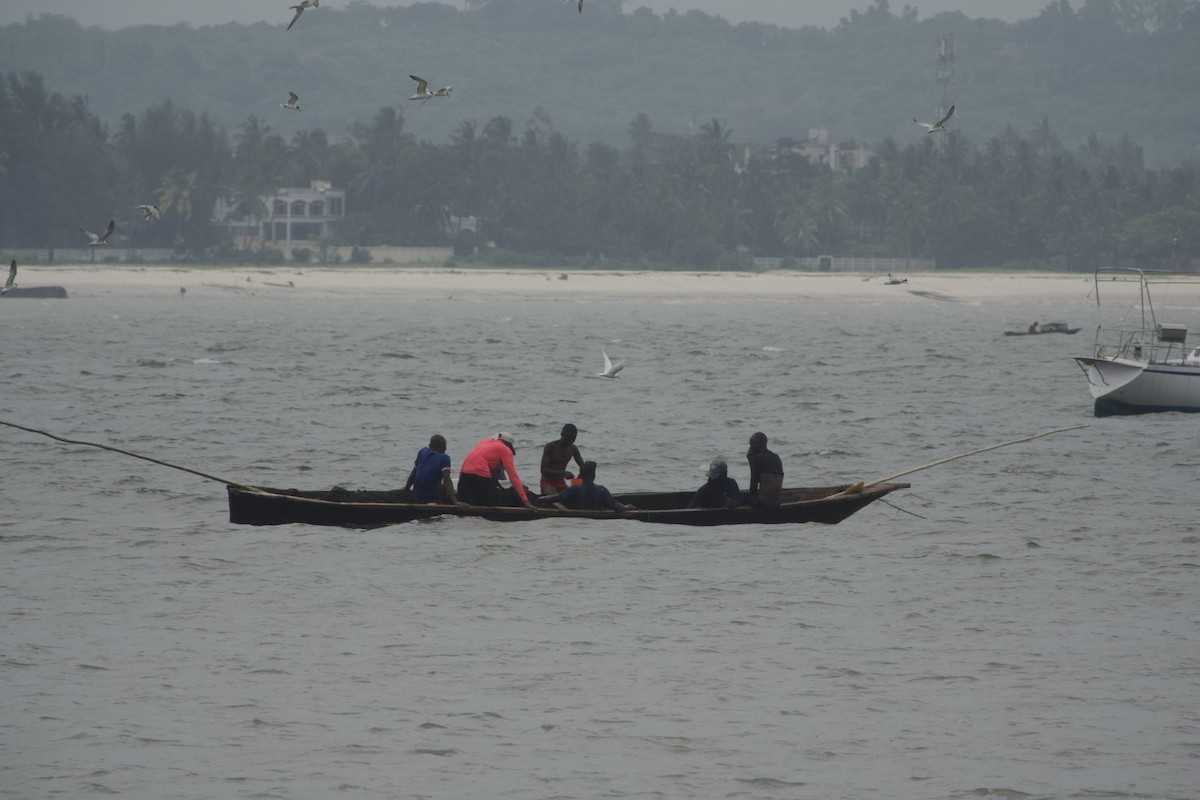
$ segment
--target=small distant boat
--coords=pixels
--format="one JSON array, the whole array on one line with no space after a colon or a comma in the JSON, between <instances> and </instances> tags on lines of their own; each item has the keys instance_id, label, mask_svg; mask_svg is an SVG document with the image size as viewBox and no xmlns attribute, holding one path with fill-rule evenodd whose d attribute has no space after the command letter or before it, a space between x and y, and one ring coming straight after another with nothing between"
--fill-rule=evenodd
<instances>
[{"instance_id":1,"label":"small distant boat","mask_svg":"<svg viewBox=\"0 0 1200 800\"><path fill-rule=\"evenodd\" d=\"M657 523L708 526L755 524L837 523L895 490L909 488L910 483L893 483L784 489L781 505L773 509L745 506L729 509L687 507L695 493L691 491L624 493L613 494L618 502L635 506L635 510L621 512L576 510L547 507L538 508L440 505L406 502L398 491L356 491L337 489L322 492L227 485L231 524L272 525L295 523L365 529L443 516L475 517L496 521L530 521L559 518L606 520L621 519Z\"/></svg>"},{"instance_id":2,"label":"small distant boat","mask_svg":"<svg viewBox=\"0 0 1200 800\"><path fill-rule=\"evenodd\" d=\"M1163 272L1126 268L1100 268L1095 273L1097 303L1100 301L1100 286L1112 283L1136 283L1140 294L1141 316L1137 327L1098 328L1093 356L1074 358L1087 378L1094 401L1094 416L1127 415L1167 411L1200 412L1200 347L1188 346L1188 326L1180 322L1158 322L1151 296L1151 286L1174 285L1170 291L1173 299L1181 299L1180 285L1190 286L1200 297L1200 275L1193 273ZM1174 314L1182 308L1194 315L1197 304L1193 301L1190 306L1175 306Z\"/></svg>"},{"instance_id":3,"label":"small distant boat","mask_svg":"<svg viewBox=\"0 0 1200 800\"><path fill-rule=\"evenodd\" d=\"M46 286L18 287L14 286L2 295L6 298L40 298L44 299L67 298L68 296L66 289L61 286Z\"/></svg>"},{"instance_id":4,"label":"small distant boat","mask_svg":"<svg viewBox=\"0 0 1200 800\"><path fill-rule=\"evenodd\" d=\"M1049 322L1030 329L1017 331L1005 331L1003 335L1010 336L1021 336L1047 334L1055 333L1062 334L1076 334L1082 329L1078 327L1070 328L1065 322Z\"/></svg>"}]
</instances>

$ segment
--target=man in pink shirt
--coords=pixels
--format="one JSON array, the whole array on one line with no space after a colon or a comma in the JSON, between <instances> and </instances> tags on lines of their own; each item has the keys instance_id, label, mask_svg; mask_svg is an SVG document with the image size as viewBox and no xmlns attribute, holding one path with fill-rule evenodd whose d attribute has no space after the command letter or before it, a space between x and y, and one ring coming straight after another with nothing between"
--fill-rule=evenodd
<instances>
[{"instance_id":1,"label":"man in pink shirt","mask_svg":"<svg viewBox=\"0 0 1200 800\"><path fill-rule=\"evenodd\" d=\"M517 496L525 507L533 508L517 473L513 459L515 452L514 439L511 433L501 432L496 437L481 440L464 459L459 476L458 491L459 499L471 505L490 506L508 505L503 498L504 491L499 482L499 477L507 475Z\"/></svg>"}]
</instances>

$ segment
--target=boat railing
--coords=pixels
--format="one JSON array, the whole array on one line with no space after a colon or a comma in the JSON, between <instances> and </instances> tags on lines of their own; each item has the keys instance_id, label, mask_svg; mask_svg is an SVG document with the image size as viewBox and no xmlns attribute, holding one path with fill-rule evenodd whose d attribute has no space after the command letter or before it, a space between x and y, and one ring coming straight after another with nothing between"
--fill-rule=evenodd
<instances>
[{"instance_id":1,"label":"boat railing","mask_svg":"<svg viewBox=\"0 0 1200 800\"><path fill-rule=\"evenodd\" d=\"M1097 358L1122 358L1147 363L1166 363L1172 359L1182 359L1187 352L1186 333L1182 336L1174 335L1163 336L1163 331L1157 328L1112 328L1098 327L1096 334L1094 351Z\"/></svg>"}]
</instances>

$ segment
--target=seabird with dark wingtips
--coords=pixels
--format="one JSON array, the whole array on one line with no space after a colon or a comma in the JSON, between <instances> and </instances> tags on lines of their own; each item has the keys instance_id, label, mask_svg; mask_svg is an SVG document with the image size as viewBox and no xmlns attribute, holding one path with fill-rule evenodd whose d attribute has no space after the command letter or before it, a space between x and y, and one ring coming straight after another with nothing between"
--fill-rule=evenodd
<instances>
[{"instance_id":1,"label":"seabird with dark wingtips","mask_svg":"<svg viewBox=\"0 0 1200 800\"><path fill-rule=\"evenodd\" d=\"M302 0L300 3L294 6L290 6L289 8L295 10L295 15L287 27L289 31L300 17L306 8L315 7L319 7L319 0Z\"/></svg>"},{"instance_id":2,"label":"seabird with dark wingtips","mask_svg":"<svg viewBox=\"0 0 1200 800\"><path fill-rule=\"evenodd\" d=\"M913 122L926 128L927 133L943 132L946 130L945 123L952 117L955 112L955 106L951 105L949 109L942 118L933 124L922 122L914 118Z\"/></svg>"},{"instance_id":3,"label":"seabird with dark wingtips","mask_svg":"<svg viewBox=\"0 0 1200 800\"><path fill-rule=\"evenodd\" d=\"M110 243L109 238L112 234L115 228L115 221L110 220L110 222L102 235L98 235L80 227L79 230L89 237L91 241L88 244L89 247L100 245L106 245Z\"/></svg>"},{"instance_id":4,"label":"seabird with dark wingtips","mask_svg":"<svg viewBox=\"0 0 1200 800\"><path fill-rule=\"evenodd\" d=\"M417 83L417 92L408 99L413 100L422 100L421 106L429 100L438 97L448 97L453 87L447 86L436 90L430 91L428 87L428 83L425 79L410 74L410 78Z\"/></svg>"}]
</instances>

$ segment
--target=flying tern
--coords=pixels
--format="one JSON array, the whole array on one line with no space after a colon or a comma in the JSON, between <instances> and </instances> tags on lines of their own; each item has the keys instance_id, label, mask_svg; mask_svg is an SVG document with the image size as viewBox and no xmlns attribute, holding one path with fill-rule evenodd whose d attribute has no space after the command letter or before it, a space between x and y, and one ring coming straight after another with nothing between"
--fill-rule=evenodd
<instances>
[{"instance_id":1,"label":"flying tern","mask_svg":"<svg viewBox=\"0 0 1200 800\"><path fill-rule=\"evenodd\" d=\"M422 100L421 106L430 99L438 97L448 97L453 87L447 86L436 90L430 91L428 87L428 83L425 79L410 74L410 78L417 83L417 92L408 99L413 100Z\"/></svg>"},{"instance_id":2,"label":"flying tern","mask_svg":"<svg viewBox=\"0 0 1200 800\"><path fill-rule=\"evenodd\" d=\"M303 0L298 4L288 8L295 10L295 15L287 27L289 31L300 17L306 8L315 7L319 7L319 0Z\"/></svg>"},{"instance_id":3,"label":"flying tern","mask_svg":"<svg viewBox=\"0 0 1200 800\"><path fill-rule=\"evenodd\" d=\"M604 359L604 365L603 372L596 374L600 377L611 378L620 378L618 373L624 368L625 364L624 360L619 360L615 362L611 361L606 352L602 350L602 354Z\"/></svg>"},{"instance_id":4,"label":"flying tern","mask_svg":"<svg viewBox=\"0 0 1200 800\"><path fill-rule=\"evenodd\" d=\"M160 218L160 210L157 205L149 204L136 206L136 210L142 210L144 213L144 220L148 220L152 218L156 220Z\"/></svg>"},{"instance_id":5,"label":"flying tern","mask_svg":"<svg viewBox=\"0 0 1200 800\"><path fill-rule=\"evenodd\" d=\"M109 244L109 238L112 234L115 228L115 221L110 220L110 222L102 235L98 235L80 227L79 230L89 237L91 241L88 243L88 247Z\"/></svg>"},{"instance_id":6,"label":"flying tern","mask_svg":"<svg viewBox=\"0 0 1200 800\"><path fill-rule=\"evenodd\" d=\"M952 117L955 112L955 106L953 104L942 118L933 124L922 122L914 118L913 122L927 129L927 133L943 132L946 130L945 123Z\"/></svg>"},{"instance_id":7,"label":"flying tern","mask_svg":"<svg viewBox=\"0 0 1200 800\"><path fill-rule=\"evenodd\" d=\"M292 110L300 111L299 102L299 96L294 92L288 91L289 97L288 102L279 104L281 108Z\"/></svg>"}]
</instances>

